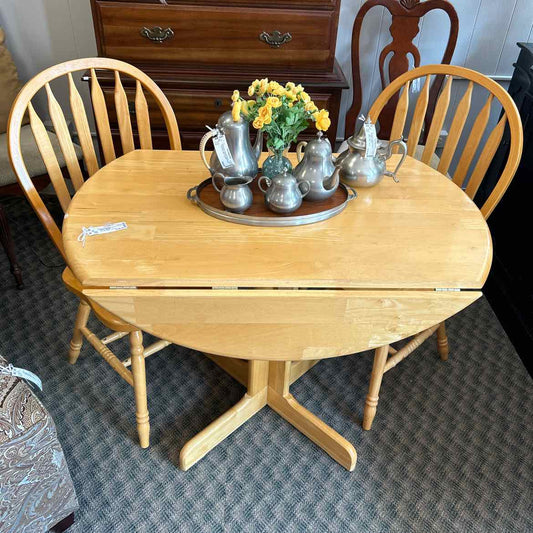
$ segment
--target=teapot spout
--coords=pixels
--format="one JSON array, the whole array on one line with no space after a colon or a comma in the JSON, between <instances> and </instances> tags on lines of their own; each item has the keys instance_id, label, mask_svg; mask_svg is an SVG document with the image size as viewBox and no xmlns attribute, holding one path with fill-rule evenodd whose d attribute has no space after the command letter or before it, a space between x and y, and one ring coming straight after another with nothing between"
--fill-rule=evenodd
<instances>
[{"instance_id":1,"label":"teapot spout","mask_svg":"<svg viewBox=\"0 0 533 533\"><path fill-rule=\"evenodd\" d=\"M349 153L350 152L348 148L342 152L337 155L338 156L332 155L332 161L334 165L336 165L340 164L343 160Z\"/></svg>"},{"instance_id":2,"label":"teapot spout","mask_svg":"<svg viewBox=\"0 0 533 533\"><path fill-rule=\"evenodd\" d=\"M260 157L262 152L263 142L263 131L261 130L257 130L257 132L255 142L253 146L253 152L256 159L259 160Z\"/></svg>"},{"instance_id":3,"label":"teapot spout","mask_svg":"<svg viewBox=\"0 0 533 533\"><path fill-rule=\"evenodd\" d=\"M323 184L324 188L328 191L334 190L338 187L340 179L340 168L338 165L335 169L334 173L330 176L324 179Z\"/></svg>"}]
</instances>

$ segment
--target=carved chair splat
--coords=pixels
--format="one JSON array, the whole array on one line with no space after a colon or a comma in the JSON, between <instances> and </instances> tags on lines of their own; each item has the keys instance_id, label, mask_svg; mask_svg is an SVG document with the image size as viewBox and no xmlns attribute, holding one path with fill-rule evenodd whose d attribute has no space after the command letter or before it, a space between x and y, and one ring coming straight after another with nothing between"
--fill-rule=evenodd
<instances>
[{"instance_id":1,"label":"carved chair splat","mask_svg":"<svg viewBox=\"0 0 533 533\"><path fill-rule=\"evenodd\" d=\"M441 10L446 13L450 21L450 29L446 46L440 63L450 64L457 41L459 25L457 14L452 4L446 0L427 0L423 2L419 0L366 0L360 9L355 19L352 34L352 76L353 98L352 103L346 115L345 128L345 136L352 134L362 107L363 93L359 60L360 48L360 39L364 18L373 7L382 6L388 10L392 16L392 22L389 29L392 40L381 52L379 56L379 67L382 89L399 76L408 70L410 63L409 56L411 56L415 67L420 66L420 53L413 41L419 32L419 25L421 18L429 12L435 10ZM394 112L397 102L397 96L393 96L384 109L380 119L380 138L386 139L390 137ZM437 96L442 86L443 78L438 76L430 88L428 100L428 111L426 115L426 125L430 123ZM390 59L386 69L385 62L390 55Z\"/></svg>"}]
</instances>

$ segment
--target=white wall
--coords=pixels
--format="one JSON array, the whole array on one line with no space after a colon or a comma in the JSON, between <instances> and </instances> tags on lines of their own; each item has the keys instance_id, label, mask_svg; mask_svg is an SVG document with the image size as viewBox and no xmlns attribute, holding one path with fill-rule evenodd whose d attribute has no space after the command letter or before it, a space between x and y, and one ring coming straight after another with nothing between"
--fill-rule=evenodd
<instances>
[{"instance_id":1,"label":"white wall","mask_svg":"<svg viewBox=\"0 0 533 533\"><path fill-rule=\"evenodd\" d=\"M5 27L9 46L15 58L22 79L26 80L44 68L67 59L97 55L89 0L0 0L0 25ZM460 24L459 36L453 63L469 67L489 75L506 76L512 74L512 64L518 55L517 41L527 41L533 39L533 0L451 0L458 13ZM392 20L387 11L377 6L368 13L361 40L362 77L365 81L363 112L367 111L370 104L380 91L379 71L376 67L379 51L391 40L388 29ZM446 15L441 12L432 12L423 19L416 43L420 47L422 64L440 61L445 44ZM337 43L337 57L347 77L351 82L351 66L350 53L352 25L356 14L364 0L342 0ZM351 98L351 91L345 91L340 111L343 117ZM339 137L344 136L344 119L340 122Z\"/></svg>"},{"instance_id":2,"label":"white wall","mask_svg":"<svg viewBox=\"0 0 533 533\"><path fill-rule=\"evenodd\" d=\"M47 67L70 59L97 55L90 4L90 0L0 0L0 24L6 31L6 43L10 50L18 67L20 77L24 82ZM57 97L61 99L66 96L65 88L59 88ZM86 91L86 84L78 84L81 91ZM43 113L43 101L36 103Z\"/></svg>"}]
</instances>

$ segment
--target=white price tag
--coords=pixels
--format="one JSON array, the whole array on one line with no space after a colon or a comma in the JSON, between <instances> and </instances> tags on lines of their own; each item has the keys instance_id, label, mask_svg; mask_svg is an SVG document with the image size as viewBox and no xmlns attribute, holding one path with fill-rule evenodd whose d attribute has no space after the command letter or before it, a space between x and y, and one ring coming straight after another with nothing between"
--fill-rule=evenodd
<instances>
[{"instance_id":1,"label":"white price tag","mask_svg":"<svg viewBox=\"0 0 533 533\"><path fill-rule=\"evenodd\" d=\"M213 142L217 157L221 165L224 169L234 166L235 163L229 148L225 135L223 133L219 133L213 137Z\"/></svg>"},{"instance_id":2,"label":"white price tag","mask_svg":"<svg viewBox=\"0 0 533 533\"><path fill-rule=\"evenodd\" d=\"M105 225L99 226L82 227L82 231L78 237L78 241L82 242L85 247L85 241L87 236L91 236L114 232L123 230L127 229L127 224L124 222L119 222L117 223L106 223Z\"/></svg>"},{"instance_id":3,"label":"white price tag","mask_svg":"<svg viewBox=\"0 0 533 533\"><path fill-rule=\"evenodd\" d=\"M29 382L35 384L42 392L42 382L40 378L35 374L27 370L9 364L8 366L0 366L0 374L9 375L23 379Z\"/></svg>"},{"instance_id":4,"label":"white price tag","mask_svg":"<svg viewBox=\"0 0 533 533\"><path fill-rule=\"evenodd\" d=\"M366 140L366 144L365 157L370 158L375 157L377 150L377 137L375 124L369 122L365 122L364 125L365 136Z\"/></svg>"}]
</instances>

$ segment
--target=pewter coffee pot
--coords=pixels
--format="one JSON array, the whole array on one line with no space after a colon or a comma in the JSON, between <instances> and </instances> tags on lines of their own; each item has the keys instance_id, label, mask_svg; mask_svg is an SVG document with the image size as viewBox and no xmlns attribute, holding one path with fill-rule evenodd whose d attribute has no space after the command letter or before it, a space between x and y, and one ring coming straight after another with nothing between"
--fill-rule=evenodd
<instances>
[{"instance_id":1,"label":"pewter coffee pot","mask_svg":"<svg viewBox=\"0 0 533 533\"><path fill-rule=\"evenodd\" d=\"M372 142L374 146L370 147L367 142L364 126L357 135L355 134L347 140L349 148L337 156L335 164L340 171L340 178L342 182L354 188L363 187L371 187L376 185L386 176L392 177L395 182L399 181L396 175L405 159L407 150L406 144L400 139L389 142L379 141L375 138ZM402 156L398 164L393 172L386 170L386 161L391 157L393 146L398 146L402 152ZM368 118L364 124L372 124ZM366 149L371 148L370 152Z\"/></svg>"},{"instance_id":2,"label":"pewter coffee pot","mask_svg":"<svg viewBox=\"0 0 533 533\"><path fill-rule=\"evenodd\" d=\"M297 180L307 180L310 184L310 190L305 199L311 201L318 201L326 199L333 195L338 187L339 183L339 171L336 171L333 161L332 150L329 140L319 131L316 138L308 142L302 141L297 146L297 157L299 162L294 171L294 175ZM303 157L302 155L302 149L306 148Z\"/></svg>"},{"instance_id":3,"label":"pewter coffee pot","mask_svg":"<svg viewBox=\"0 0 533 533\"><path fill-rule=\"evenodd\" d=\"M273 212L284 214L291 213L300 207L302 203L302 198L308 194L310 190L310 183L305 180L298 180L291 174L286 171L272 178L264 176L259 178L258 185L261 190L265 195L265 204ZM263 182L266 183L267 188L263 188Z\"/></svg>"},{"instance_id":4,"label":"pewter coffee pot","mask_svg":"<svg viewBox=\"0 0 533 533\"><path fill-rule=\"evenodd\" d=\"M201 140L199 148L203 162L213 176L216 172L235 177L249 176L255 178L258 172L258 160L261 154L262 144L262 132L258 131L255 143L253 148L250 141L249 123L240 116L239 121L234 122L231 110L224 113L219 117L216 127L207 132ZM211 139L226 153L221 162L217 154L217 150L213 151L208 164L205 152L206 143Z\"/></svg>"}]
</instances>

